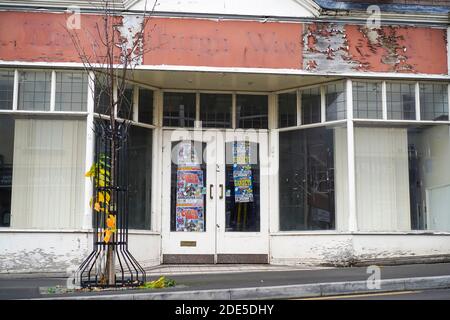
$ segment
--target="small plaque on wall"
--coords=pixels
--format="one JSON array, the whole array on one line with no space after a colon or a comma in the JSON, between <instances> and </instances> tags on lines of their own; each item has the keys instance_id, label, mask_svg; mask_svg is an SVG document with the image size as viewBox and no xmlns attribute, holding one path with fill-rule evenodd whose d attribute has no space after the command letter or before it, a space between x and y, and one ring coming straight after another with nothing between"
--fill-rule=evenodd
<instances>
[{"instance_id":1,"label":"small plaque on wall","mask_svg":"<svg viewBox=\"0 0 450 320\"><path fill-rule=\"evenodd\" d=\"M180 246L183 247L196 247L196 241L180 241Z\"/></svg>"}]
</instances>

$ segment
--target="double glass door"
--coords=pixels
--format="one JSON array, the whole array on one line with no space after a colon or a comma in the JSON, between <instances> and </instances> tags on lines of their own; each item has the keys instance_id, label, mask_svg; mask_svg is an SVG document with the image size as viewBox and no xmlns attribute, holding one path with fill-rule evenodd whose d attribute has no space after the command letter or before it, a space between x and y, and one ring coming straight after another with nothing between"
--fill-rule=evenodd
<instances>
[{"instance_id":1,"label":"double glass door","mask_svg":"<svg viewBox=\"0 0 450 320\"><path fill-rule=\"evenodd\" d=\"M162 241L163 263L268 263L268 208L269 204L268 191L268 165L267 132L223 131L165 131L163 147L163 184Z\"/></svg>"}]
</instances>

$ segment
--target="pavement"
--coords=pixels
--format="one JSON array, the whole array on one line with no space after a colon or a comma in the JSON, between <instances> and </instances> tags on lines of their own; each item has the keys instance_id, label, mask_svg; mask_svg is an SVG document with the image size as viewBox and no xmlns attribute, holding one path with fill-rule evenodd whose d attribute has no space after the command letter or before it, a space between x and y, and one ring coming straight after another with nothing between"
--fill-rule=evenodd
<instances>
[{"instance_id":1,"label":"pavement","mask_svg":"<svg viewBox=\"0 0 450 320\"><path fill-rule=\"evenodd\" d=\"M295 300L450 300L450 289L435 289L433 290L419 290L392 292L375 293L359 294L353 294L337 296L319 297L310 298L292 299Z\"/></svg>"},{"instance_id":2,"label":"pavement","mask_svg":"<svg viewBox=\"0 0 450 320\"><path fill-rule=\"evenodd\" d=\"M240 299L279 299L331 297L352 294L372 294L446 289L450 289L450 263L438 263L434 264L419 264L388 266L380 266L380 279L379 286L374 286L375 282L367 282L370 275L366 267L330 268L324 268L259 265L245 266L241 265L217 266L162 266L149 270L149 280L153 280L163 274L176 282L176 286L171 288L156 289L112 290L97 292L82 292L58 294L48 294L46 288L66 285L67 279L63 277L53 277L49 275L0 275L0 299L109 299L159 300L186 299L192 300L207 299L219 300Z\"/></svg>"}]
</instances>

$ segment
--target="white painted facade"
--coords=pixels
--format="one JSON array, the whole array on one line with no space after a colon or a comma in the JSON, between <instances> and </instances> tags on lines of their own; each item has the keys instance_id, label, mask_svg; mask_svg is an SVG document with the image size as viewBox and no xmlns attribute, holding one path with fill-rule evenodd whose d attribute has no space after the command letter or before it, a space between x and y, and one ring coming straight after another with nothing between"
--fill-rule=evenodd
<instances>
[{"instance_id":1,"label":"white painted facade","mask_svg":"<svg viewBox=\"0 0 450 320\"><path fill-rule=\"evenodd\" d=\"M347 265L384 262L393 263L446 259L450 258L450 165L450 121L421 119L420 83L434 81L448 86L449 75L398 74L386 73L325 72L315 74L302 70L282 69L174 66L138 66L134 86L153 90L153 124L139 123L138 110L146 106L139 104L136 92L133 98L134 126L147 129L152 138L151 222L149 230L130 230L130 251L144 267L162 264L164 254L267 254L269 264ZM17 117L13 165L28 167L26 171L14 172L13 179L11 227L0 227L0 273L37 272L63 272L79 265L92 249L92 210L89 203L92 193L92 183L82 176L93 164L94 141L92 126L96 117L91 91L88 95L87 110L78 112L55 112L55 73L69 69L82 70L82 65L74 63L29 63L0 61L2 69L14 71L14 96L12 110L0 110L0 116L11 115ZM279 168L287 165L279 160L281 134L326 127L333 131L335 224L332 230L282 230ZM225 184L224 145L232 135L245 140L248 132L238 129L236 123L236 98L237 94L262 94L268 96L268 128L260 131L260 163L268 162L261 181L260 228L259 232L229 233L224 231L226 206L221 189ZM170 145L174 139L173 132L180 129L193 135L200 131L200 140L212 145L216 151L208 172L207 233L170 232L170 169ZM196 94L196 120L200 120L200 93L232 94L232 127L225 130L216 128L205 131L164 126L163 121L164 96L165 92L187 92ZM159 2L155 8L157 12L176 13L251 16L266 16L315 18L320 10L312 1L260 1L170 1ZM421 198L427 210L427 228L412 231L408 153L408 127L427 127L417 139L417 146L426 157L422 164L424 177ZM31 68L44 69L52 68L50 111L18 111L19 72ZM34 148L47 149L48 153L34 154L34 161L80 168L66 189L46 189L29 182L30 178L40 179L48 173L23 163L29 158L23 154ZM388 117L386 82L394 81L414 82L416 108L415 119L395 120ZM382 88L381 119L360 119L354 114L353 85L355 79L380 82ZM345 79L345 119L327 119L325 87L339 78ZM296 123L290 127L278 128L278 94L296 92ZM307 111L301 96L311 87L320 91L320 122L303 124L303 114ZM142 11L142 1L126 1L123 8ZM194 241L198 243L196 250L180 246L181 241ZM59 153L59 157L51 157L51 150ZM1 147L7 145L0 135ZM44 116L45 120L32 120Z\"/></svg>"}]
</instances>

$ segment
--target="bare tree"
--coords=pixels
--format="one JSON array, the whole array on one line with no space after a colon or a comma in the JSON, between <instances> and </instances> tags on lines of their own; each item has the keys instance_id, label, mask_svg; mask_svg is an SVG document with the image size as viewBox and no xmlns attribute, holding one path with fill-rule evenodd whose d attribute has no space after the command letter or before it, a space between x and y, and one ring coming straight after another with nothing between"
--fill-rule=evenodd
<instances>
[{"instance_id":1,"label":"bare tree","mask_svg":"<svg viewBox=\"0 0 450 320\"><path fill-rule=\"evenodd\" d=\"M116 170L117 155L120 144L118 130L127 130L131 122L129 120L132 113L132 102L125 93L127 85L127 80L132 79L135 67L142 63L144 55L149 49L144 49L144 32L157 3L157 0L152 3L151 7L147 10L147 1L145 1L145 8L140 15L127 15L122 13L115 0L104 0L90 3L100 11L99 19L92 30L88 28L74 29L64 26L91 81L88 81L91 91L94 95L94 106L95 110L103 109L103 114L99 113L100 122L106 124L112 135L110 146L111 152L108 185L115 186L117 181ZM96 209L105 211L104 219L110 219L104 222L105 230L103 235L94 235L107 243L117 241L114 232L117 199L115 192L111 192L108 201L103 201L106 207ZM115 253L112 245L107 246L104 269L102 273L102 281L106 284L115 285ZM122 119L117 119L118 114L122 115ZM95 206L96 200L91 203Z\"/></svg>"}]
</instances>

